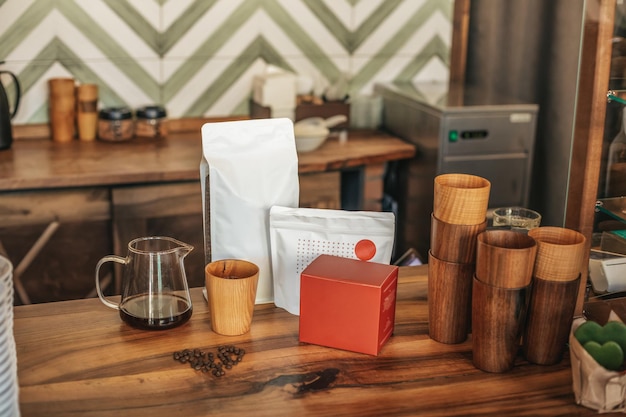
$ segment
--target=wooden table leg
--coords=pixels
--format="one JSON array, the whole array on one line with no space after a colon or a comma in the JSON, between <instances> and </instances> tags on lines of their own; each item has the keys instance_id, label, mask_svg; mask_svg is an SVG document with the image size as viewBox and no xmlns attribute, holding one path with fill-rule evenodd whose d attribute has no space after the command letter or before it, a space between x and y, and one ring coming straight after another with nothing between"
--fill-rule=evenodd
<instances>
[{"instance_id":1,"label":"wooden table leg","mask_svg":"<svg viewBox=\"0 0 626 417\"><path fill-rule=\"evenodd\" d=\"M30 265L40 252L58 228L60 224L58 221L52 221L47 227L20 262L13 272L13 279L14 287L23 304L31 304L30 299L21 281L21 277L24 272Z\"/></svg>"}]
</instances>

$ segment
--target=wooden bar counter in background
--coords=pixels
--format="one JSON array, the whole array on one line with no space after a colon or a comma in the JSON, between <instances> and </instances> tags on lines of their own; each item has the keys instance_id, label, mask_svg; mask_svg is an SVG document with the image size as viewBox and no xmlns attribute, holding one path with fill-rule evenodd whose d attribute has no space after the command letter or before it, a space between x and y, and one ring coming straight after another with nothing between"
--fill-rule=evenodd
<instances>
[{"instance_id":1,"label":"wooden bar counter in background","mask_svg":"<svg viewBox=\"0 0 626 417\"><path fill-rule=\"evenodd\" d=\"M124 254L129 241L137 237L157 234L173 236L196 247L186 260L190 282L196 286L204 282L203 221L199 168L202 157L201 127L205 119L190 121L171 120L170 135L160 139L137 138L121 143L75 141L68 143L55 143L48 138L47 125L18 129L21 136L13 142L11 149L0 152L0 253L4 253L16 267L15 279L18 303L57 301L94 296L94 282L86 278L101 257L109 253ZM383 181L386 162L410 158L415 154L414 146L386 133L370 130L349 131L347 142L341 144L337 137L331 137L318 150L299 154L300 207L379 211L382 207ZM120 293L119 267L105 282L111 282L114 293Z\"/></svg>"},{"instance_id":2,"label":"wooden bar counter in background","mask_svg":"<svg viewBox=\"0 0 626 417\"><path fill-rule=\"evenodd\" d=\"M21 412L23 417L40 416L187 416L398 416L538 415L595 416L597 412L575 404L568 353L559 364L551 366L531 365L519 356L513 371L491 375L472 366L471 338L462 344L446 345L431 340L428 335L427 284L427 266L401 267L394 334L377 357L298 342L298 318L270 304L256 306L251 331L243 336L227 337L212 333L207 305L199 288L192 288L193 314L189 322L177 328L163 331L138 331L123 323L116 312L104 306L98 299L79 300L15 307L14 329L17 351ZM174 360L172 353L189 347L212 351L222 344L231 344L246 350L243 361L220 378L193 369Z\"/></svg>"},{"instance_id":3,"label":"wooden bar counter in background","mask_svg":"<svg viewBox=\"0 0 626 417\"><path fill-rule=\"evenodd\" d=\"M115 185L139 183L156 183L191 180L199 180L199 167L202 156L202 145L200 131L170 134L166 139L135 138L129 142L111 143L98 141L86 142L55 143L47 139L27 139L15 141L11 149L0 153L0 192L16 190ZM368 130L350 131L346 143L340 143L337 137L330 138L318 150L298 155L300 175L382 163L393 160L411 158L415 153L414 146L386 133Z\"/></svg>"}]
</instances>

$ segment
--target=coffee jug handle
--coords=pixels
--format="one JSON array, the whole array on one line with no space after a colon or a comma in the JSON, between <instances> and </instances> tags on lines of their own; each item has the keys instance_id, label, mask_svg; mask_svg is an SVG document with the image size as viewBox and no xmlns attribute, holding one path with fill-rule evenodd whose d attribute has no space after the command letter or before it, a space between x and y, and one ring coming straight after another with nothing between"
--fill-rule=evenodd
<instances>
[{"instance_id":1,"label":"coffee jug handle","mask_svg":"<svg viewBox=\"0 0 626 417\"><path fill-rule=\"evenodd\" d=\"M107 262L114 262L119 263L125 265L129 262L128 258L123 258L119 256L113 255L109 255L102 258L98 263L96 267L95 276L96 290L99 297L102 302L107 306L114 309L119 310L119 305L112 302L107 299L104 295L101 289L100 285L99 272L102 265Z\"/></svg>"},{"instance_id":2,"label":"coffee jug handle","mask_svg":"<svg viewBox=\"0 0 626 417\"><path fill-rule=\"evenodd\" d=\"M19 80L15 74L9 71L0 71L0 75L2 74L6 74L12 77L15 89L15 101L14 105L13 110L10 115L11 120L14 117L17 112L19 105L21 96L21 92ZM0 62L1 63L4 61Z\"/></svg>"}]
</instances>

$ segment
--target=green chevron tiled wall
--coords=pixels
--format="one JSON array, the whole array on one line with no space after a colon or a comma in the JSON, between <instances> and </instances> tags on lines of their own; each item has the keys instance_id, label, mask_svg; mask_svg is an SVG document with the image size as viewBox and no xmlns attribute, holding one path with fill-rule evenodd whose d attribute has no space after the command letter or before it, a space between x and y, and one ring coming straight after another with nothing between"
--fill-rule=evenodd
<instances>
[{"instance_id":1,"label":"green chevron tiled wall","mask_svg":"<svg viewBox=\"0 0 626 417\"><path fill-rule=\"evenodd\" d=\"M22 102L14 123L41 123L47 121L47 79L55 77L72 77L80 82L100 85L100 106L127 105L134 108L151 103L164 103L171 117L238 115L247 113L253 75L261 73L271 64L313 78L316 92L320 92L344 73L350 76L350 96L356 98L371 95L374 82L447 80L448 72L453 0L0 0L0 60L7 61L0 68L18 74L23 93ZM8 84L9 95L15 91Z\"/></svg>"}]
</instances>

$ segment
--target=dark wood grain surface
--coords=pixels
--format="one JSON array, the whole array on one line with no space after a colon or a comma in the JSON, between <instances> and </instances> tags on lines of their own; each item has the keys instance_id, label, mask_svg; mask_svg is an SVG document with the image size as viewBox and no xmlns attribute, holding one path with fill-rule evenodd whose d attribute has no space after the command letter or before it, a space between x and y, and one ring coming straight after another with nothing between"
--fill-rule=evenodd
<instances>
[{"instance_id":1,"label":"dark wood grain surface","mask_svg":"<svg viewBox=\"0 0 626 417\"><path fill-rule=\"evenodd\" d=\"M159 140L138 138L122 143L110 143L98 141L88 142L75 141L68 143L56 143L46 139L16 140L11 149L0 152L0 191L67 187L96 186L174 181L199 180L199 167L202 156L201 134L197 133L176 133ZM410 158L416 153L414 146L388 134L366 130L350 131L347 143L340 143L336 137L331 137L315 151L298 155L300 173L312 173L386 162L392 160Z\"/></svg>"},{"instance_id":2,"label":"dark wood grain surface","mask_svg":"<svg viewBox=\"0 0 626 417\"><path fill-rule=\"evenodd\" d=\"M489 374L472 366L471 337L463 344L447 345L432 341L428 335L427 266L401 268L394 334L377 357L298 342L298 318L270 304L257 306L249 334L233 337L219 336L211 331L209 314L199 288L192 289L194 311L191 320L179 328L159 332L135 330L124 324L115 311L92 299L16 307L14 327L17 351L22 416L207 416L356 416L413 415L443 416L458 415L528 415L593 416L596 412L575 404L568 353L557 365L543 366L529 364L518 355L513 369L507 373ZM174 361L173 351L196 347L211 351L221 344L232 344L247 350L243 361L219 379Z\"/></svg>"}]
</instances>

